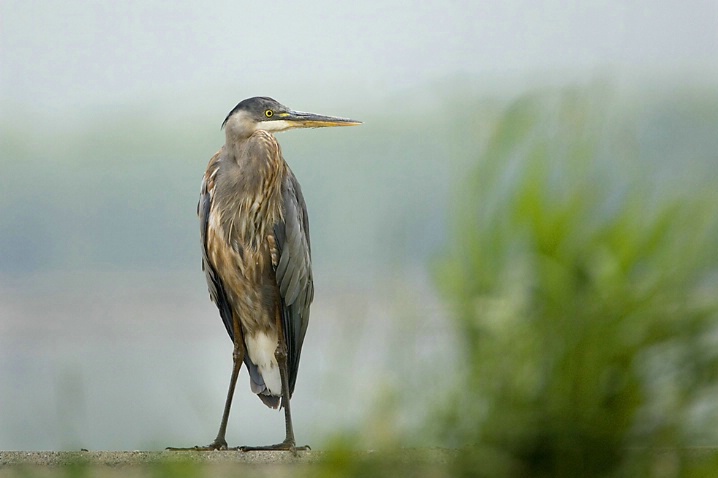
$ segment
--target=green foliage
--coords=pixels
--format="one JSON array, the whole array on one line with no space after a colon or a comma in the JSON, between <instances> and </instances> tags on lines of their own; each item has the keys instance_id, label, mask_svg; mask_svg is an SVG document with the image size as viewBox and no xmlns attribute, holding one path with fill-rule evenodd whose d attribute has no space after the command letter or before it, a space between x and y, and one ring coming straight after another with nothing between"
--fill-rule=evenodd
<instances>
[{"instance_id":1,"label":"green foliage","mask_svg":"<svg viewBox=\"0 0 718 478\"><path fill-rule=\"evenodd\" d=\"M150 468L152 478L200 478L207 475L207 465L200 464L190 459L182 460L159 460L151 464Z\"/></svg>"},{"instance_id":2,"label":"green foliage","mask_svg":"<svg viewBox=\"0 0 718 478\"><path fill-rule=\"evenodd\" d=\"M489 139L466 189L460 193L456 229L449 253L438 269L438 283L454 307L455 325L465 358L461 382L436 425L442 438L449 446L472 446L459 461L458 471L468 475L503 476L596 476L657 473L652 453L630 453L631 447L646 448L695 444L716 422L695 418L702 413L710 419L715 407L705 399L714 388L718 363L712 319L717 318L716 277L718 262L714 192L655 190L649 163L641 163L630 124L610 114L605 97L573 91L525 97L508 108Z\"/></svg>"}]
</instances>

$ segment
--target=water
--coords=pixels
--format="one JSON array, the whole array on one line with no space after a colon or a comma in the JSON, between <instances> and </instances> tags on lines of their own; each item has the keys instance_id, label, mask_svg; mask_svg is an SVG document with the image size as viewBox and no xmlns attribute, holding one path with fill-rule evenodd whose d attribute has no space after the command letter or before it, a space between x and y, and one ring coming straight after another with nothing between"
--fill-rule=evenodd
<instances>
[{"instance_id":1,"label":"water","mask_svg":"<svg viewBox=\"0 0 718 478\"><path fill-rule=\"evenodd\" d=\"M231 369L232 347L214 305L208 300L201 272L173 274L116 272L48 275L7 283L0 294L0 450L132 450L208 444L217 432ZM361 429L388 390L395 390L406 402L400 421L406 423L443 389L428 372L441 357L451 357L452 340L441 309L424 276L424 282L397 281L378 291L338 287L320 292L315 300L293 402L295 432L299 443L319 446L334 434L347 429ZM283 413L266 408L250 391L246 371L241 370L226 439L231 445L276 443L284 438Z\"/></svg>"}]
</instances>

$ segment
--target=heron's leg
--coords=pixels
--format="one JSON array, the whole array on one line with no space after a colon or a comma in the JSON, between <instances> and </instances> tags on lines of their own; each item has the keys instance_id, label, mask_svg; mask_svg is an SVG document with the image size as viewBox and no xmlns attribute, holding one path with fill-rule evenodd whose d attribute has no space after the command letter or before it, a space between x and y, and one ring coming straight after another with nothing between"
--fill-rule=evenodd
<instances>
[{"instance_id":1,"label":"heron's leg","mask_svg":"<svg viewBox=\"0 0 718 478\"><path fill-rule=\"evenodd\" d=\"M196 451L227 450L227 445L225 435L235 388L240 369L244 359L244 348L241 336L235 342L233 354L233 368L228 391L225 403L222 419L218 433L216 437L212 443L206 446L197 446L189 448L178 448L168 447L167 450L178 451L187 451L191 450Z\"/></svg>"},{"instance_id":2,"label":"heron's leg","mask_svg":"<svg viewBox=\"0 0 718 478\"><path fill-rule=\"evenodd\" d=\"M288 371L287 354L286 347L280 347L275 355L277 358L280 369L280 374L282 385L282 405L285 411L285 439L282 445L287 445L290 450L294 452L298 450L310 450L309 446L296 447L291 414L289 390Z\"/></svg>"},{"instance_id":3,"label":"heron's leg","mask_svg":"<svg viewBox=\"0 0 718 478\"><path fill-rule=\"evenodd\" d=\"M235 388L240 369L244 359L244 349L241 338L235 341L233 356L233 368L220 426L217 436L209 448L214 449L226 449L227 445L225 435Z\"/></svg>"},{"instance_id":4,"label":"heron's leg","mask_svg":"<svg viewBox=\"0 0 718 478\"><path fill-rule=\"evenodd\" d=\"M288 374L287 352L283 338L280 338L280 344L275 352L275 356L278 363L280 373L282 388L282 406L285 412L285 439L282 443L266 446L243 446L238 448L243 451L259 451L286 450L296 454L297 451L302 451L309 450L310 446L305 446L297 447L294 436L290 406ZM279 337L283 337L282 333Z\"/></svg>"}]
</instances>

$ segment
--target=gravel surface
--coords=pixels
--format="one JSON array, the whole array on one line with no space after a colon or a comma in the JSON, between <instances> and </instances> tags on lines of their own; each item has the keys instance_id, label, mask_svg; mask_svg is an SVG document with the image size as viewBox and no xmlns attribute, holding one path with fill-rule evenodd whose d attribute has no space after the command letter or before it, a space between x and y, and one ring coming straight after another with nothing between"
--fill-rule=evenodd
<instances>
[{"instance_id":1,"label":"gravel surface","mask_svg":"<svg viewBox=\"0 0 718 478\"><path fill-rule=\"evenodd\" d=\"M296 455L283 451L242 452L243 451L163 451L159 452L129 451L30 452L22 451L0 451L0 478L37 476L42 477L96 476L109 478L120 477L209 476L213 477L236 476L262 477L313 476L321 465L333 469L332 461L347 459L319 451L301 451ZM403 466L422 468L418 476L446 476L446 465L457 455L456 451L440 449L403 449L391 454L382 453L382 457L389 456ZM353 453L350 458L362 461L380 455L371 451Z\"/></svg>"},{"instance_id":2,"label":"gravel surface","mask_svg":"<svg viewBox=\"0 0 718 478\"><path fill-rule=\"evenodd\" d=\"M155 452L133 451L91 451L67 452L41 451L37 452L9 451L0 452L0 467L19 465L58 466L78 463L95 465L116 466L152 464L165 461L190 461L198 463L225 463L270 464L307 463L316 462L320 454L312 451L300 452L295 456L288 452L280 451L246 452L227 450L229 451L167 451Z\"/></svg>"}]
</instances>

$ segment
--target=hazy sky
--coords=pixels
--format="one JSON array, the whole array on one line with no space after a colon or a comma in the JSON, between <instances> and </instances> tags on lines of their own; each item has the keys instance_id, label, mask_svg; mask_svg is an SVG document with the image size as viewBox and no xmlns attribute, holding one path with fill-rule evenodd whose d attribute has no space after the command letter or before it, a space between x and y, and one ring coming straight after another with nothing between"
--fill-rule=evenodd
<instances>
[{"instance_id":1,"label":"hazy sky","mask_svg":"<svg viewBox=\"0 0 718 478\"><path fill-rule=\"evenodd\" d=\"M632 71L715 73L718 65L718 4L715 0L539 1L530 0L417 2L376 0L345 2L322 0L296 2L144 0L119 2L0 0L0 103L48 114L79 108L140 101L144 98L206 94L209 101L220 92L233 92L232 102L255 94L269 94L291 103L305 92L320 93L330 105L350 96L377 98L433 81L459 76L492 79L528 77L552 72L561 74Z\"/></svg>"}]
</instances>

